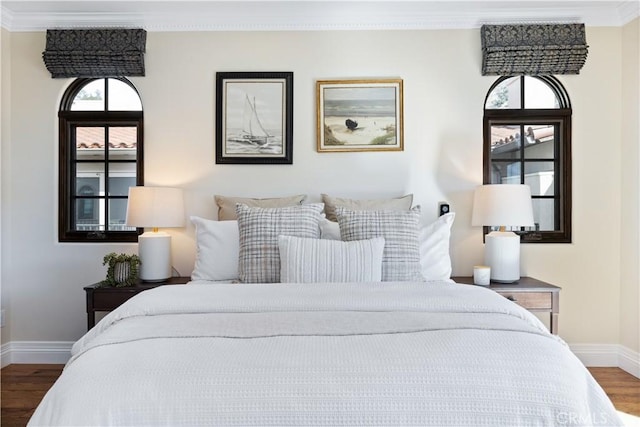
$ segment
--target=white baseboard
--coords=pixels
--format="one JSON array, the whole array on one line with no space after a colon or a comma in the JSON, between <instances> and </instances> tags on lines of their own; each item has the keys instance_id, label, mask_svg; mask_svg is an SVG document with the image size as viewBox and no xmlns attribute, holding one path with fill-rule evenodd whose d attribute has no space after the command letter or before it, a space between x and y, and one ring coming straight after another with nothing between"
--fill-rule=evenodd
<instances>
[{"instance_id":1,"label":"white baseboard","mask_svg":"<svg viewBox=\"0 0 640 427\"><path fill-rule=\"evenodd\" d=\"M568 344L571 350L582 362L586 367L618 367L619 348L620 346L616 344Z\"/></svg>"},{"instance_id":2,"label":"white baseboard","mask_svg":"<svg viewBox=\"0 0 640 427\"><path fill-rule=\"evenodd\" d=\"M618 366L622 369L640 379L640 353L634 351L624 346L620 346L619 361Z\"/></svg>"},{"instance_id":3,"label":"white baseboard","mask_svg":"<svg viewBox=\"0 0 640 427\"><path fill-rule=\"evenodd\" d=\"M1 366L4 367L10 364L64 364L69 360L71 347L75 342L23 341L14 341L2 345L0 352L1 356Z\"/></svg>"},{"instance_id":4,"label":"white baseboard","mask_svg":"<svg viewBox=\"0 0 640 427\"><path fill-rule=\"evenodd\" d=\"M21 341L3 344L0 350L0 357L2 368L12 363L19 364L63 364L67 362L70 356L70 352L73 342L51 342L39 341L33 342ZM640 378L640 354L624 346L616 344L569 344L570 348L586 367L618 367L635 376Z\"/></svg>"},{"instance_id":5,"label":"white baseboard","mask_svg":"<svg viewBox=\"0 0 640 427\"><path fill-rule=\"evenodd\" d=\"M582 362L586 367L618 367L640 379L640 353L634 351L624 346L616 344L570 344L570 349Z\"/></svg>"}]
</instances>

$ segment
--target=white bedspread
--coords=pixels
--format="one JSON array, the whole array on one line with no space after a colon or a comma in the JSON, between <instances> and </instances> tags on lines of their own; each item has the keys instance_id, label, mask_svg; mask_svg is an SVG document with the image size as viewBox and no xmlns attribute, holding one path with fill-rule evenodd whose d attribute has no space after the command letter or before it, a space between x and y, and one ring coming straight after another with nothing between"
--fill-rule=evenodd
<instances>
[{"instance_id":1,"label":"white bedspread","mask_svg":"<svg viewBox=\"0 0 640 427\"><path fill-rule=\"evenodd\" d=\"M425 283L202 285L162 286L136 296L110 314L73 346L72 356L63 373L37 409L29 425L130 425L180 425L309 426L313 425L460 426L621 425L609 399L562 340L549 334L535 316L491 291L478 287L429 282Z\"/></svg>"}]
</instances>

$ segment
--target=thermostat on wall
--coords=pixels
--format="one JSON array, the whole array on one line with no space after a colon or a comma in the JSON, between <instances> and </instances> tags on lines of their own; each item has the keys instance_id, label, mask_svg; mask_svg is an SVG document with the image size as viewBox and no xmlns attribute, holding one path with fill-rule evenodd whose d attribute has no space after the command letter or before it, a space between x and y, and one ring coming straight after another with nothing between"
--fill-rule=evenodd
<instances>
[{"instance_id":1,"label":"thermostat on wall","mask_svg":"<svg viewBox=\"0 0 640 427\"><path fill-rule=\"evenodd\" d=\"M441 216L450 212L450 206L448 203L444 202L441 202L438 204L439 216Z\"/></svg>"}]
</instances>

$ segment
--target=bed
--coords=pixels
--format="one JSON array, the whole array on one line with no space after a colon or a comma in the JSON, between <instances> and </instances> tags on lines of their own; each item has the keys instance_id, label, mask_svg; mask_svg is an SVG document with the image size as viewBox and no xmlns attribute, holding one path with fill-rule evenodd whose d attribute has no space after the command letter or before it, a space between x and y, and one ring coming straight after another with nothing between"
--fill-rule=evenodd
<instances>
[{"instance_id":1,"label":"bed","mask_svg":"<svg viewBox=\"0 0 640 427\"><path fill-rule=\"evenodd\" d=\"M335 225L325 225L327 234L323 240L319 206L307 208L308 218L297 208L246 208L239 207L238 225L197 223L198 255L193 282L186 285L162 286L139 294L109 314L75 344L63 373L35 411L28 425L167 425L284 426L355 425L378 426L457 426L622 425L609 399L562 339L549 333L541 322L529 312L486 288L458 285L445 278L448 261L433 254L441 253L453 218L447 217L422 228L414 224L416 210L397 212L378 210L363 216L356 214L355 228L343 219L355 212L338 208L338 225L344 241L349 232L377 224L394 229L392 233L378 229L370 239L357 234L345 242L329 238ZM238 254L213 265L209 260L218 243L229 249L229 239L238 241ZM225 275L241 275L243 283L220 283L231 280ZM255 214L268 216L257 222L247 221ZM412 250L395 240L411 240ZM409 234L398 230L409 227Z\"/></svg>"},{"instance_id":2,"label":"bed","mask_svg":"<svg viewBox=\"0 0 640 427\"><path fill-rule=\"evenodd\" d=\"M539 320L525 310L487 289L441 282L374 282L349 284L176 285L160 287L138 295L113 312L73 346L73 355L61 376L36 411L29 425L246 425L255 426L288 425L414 425L429 426L620 425L610 400L560 338L549 334Z\"/></svg>"}]
</instances>

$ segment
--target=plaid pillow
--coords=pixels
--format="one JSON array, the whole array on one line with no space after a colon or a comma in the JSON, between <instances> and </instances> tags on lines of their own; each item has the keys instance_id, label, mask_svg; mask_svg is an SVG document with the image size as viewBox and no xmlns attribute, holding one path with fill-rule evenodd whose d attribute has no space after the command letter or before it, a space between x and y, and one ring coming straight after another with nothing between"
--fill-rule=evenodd
<instances>
[{"instance_id":1,"label":"plaid pillow","mask_svg":"<svg viewBox=\"0 0 640 427\"><path fill-rule=\"evenodd\" d=\"M385 243L382 265L382 281L424 281L421 271L419 242L418 237L419 229L420 211L419 207L415 207L408 211L391 211L387 210L369 211L354 211L339 207L335 210L340 228L341 237L343 241L363 240L378 237L384 237Z\"/></svg>"},{"instance_id":2,"label":"plaid pillow","mask_svg":"<svg viewBox=\"0 0 640 427\"><path fill-rule=\"evenodd\" d=\"M323 208L323 203L277 208L271 208L249 207L243 204L237 204L236 210L239 232L239 281L247 283L275 283L280 282L280 260L278 242L278 235L286 235L298 237L319 238L320 233L319 222Z\"/></svg>"}]
</instances>

